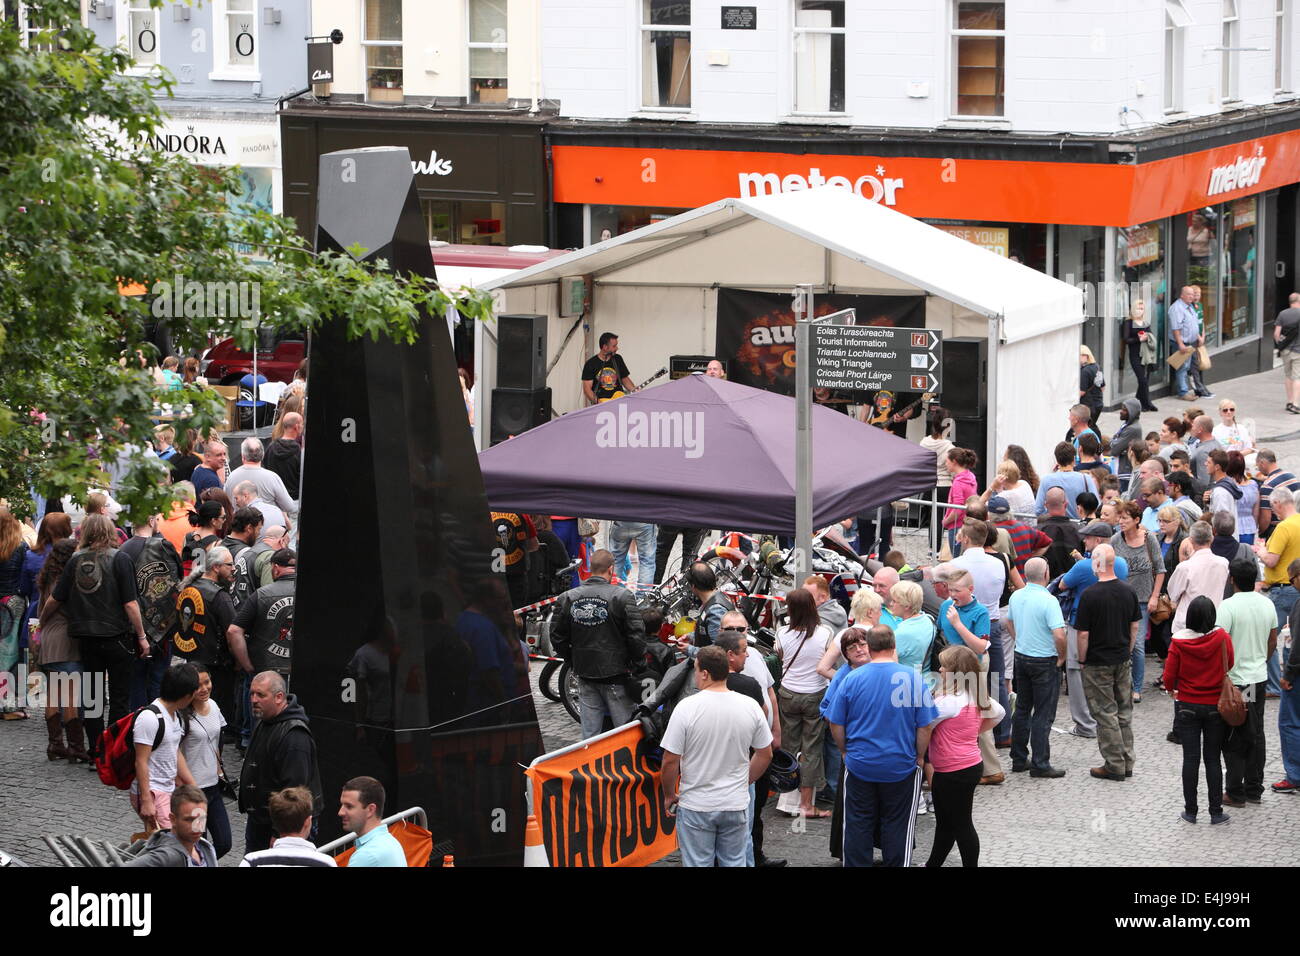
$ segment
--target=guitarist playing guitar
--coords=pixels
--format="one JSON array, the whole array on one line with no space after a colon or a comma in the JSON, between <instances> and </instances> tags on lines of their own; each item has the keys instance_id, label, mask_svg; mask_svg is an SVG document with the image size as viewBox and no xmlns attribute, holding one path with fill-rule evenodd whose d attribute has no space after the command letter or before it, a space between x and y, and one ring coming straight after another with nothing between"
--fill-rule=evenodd
<instances>
[{"instance_id":1,"label":"guitarist playing guitar","mask_svg":"<svg viewBox=\"0 0 1300 956\"><path fill-rule=\"evenodd\" d=\"M611 332L604 332L599 338L599 352L585 363L582 373L582 387L588 405L616 397L616 393L627 393L634 390L629 370L618 352L618 335Z\"/></svg>"}]
</instances>

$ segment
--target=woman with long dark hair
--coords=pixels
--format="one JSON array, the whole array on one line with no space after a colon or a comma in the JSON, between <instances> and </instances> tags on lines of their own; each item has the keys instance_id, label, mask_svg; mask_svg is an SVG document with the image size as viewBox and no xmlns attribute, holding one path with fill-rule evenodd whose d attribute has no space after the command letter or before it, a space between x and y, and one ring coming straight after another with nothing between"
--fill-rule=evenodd
<instances>
[{"instance_id":1,"label":"woman with long dark hair","mask_svg":"<svg viewBox=\"0 0 1300 956\"><path fill-rule=\"evenodd\" d=\"M1229 818L1222 806L1223 791L1222 748L1226 727L1217 707L1225 678L1235 661L1231 637L1221 628L1216 626L1216 609L1210 597L1198 596L1189 605L1185 627L1173 634L1164 672L1164 685L1175 697L1175 728L1183 748L1182 783L1185 808L1180 815L1185 822L1196 824L1198 811L1197 794L1202 754L1204 758L1211 824L1227 823Z\"/></svg>"},{"instance_id":2,"label":"woman with long dark hair","mask_svg":"<svg viewBox=\"0 0 1300 956\"><path fill-rule=\"evenodd\" d=\"M223 772L221 757L221 733L227 721L216 701L212 699L212 682L210 667L200 660L187 662L198 671L199 687L186 713L188 729L181 743L181 750L196 786L202 789L208 800L208 836L212 841L218 860L232 848L232 833L230 823L221 792L221 779Z\"/></svg>"},{"instance_id":3,"label":"woman with long dark hair","mask_svg":"<svg viewBox=\"0 0 1300 956\"><path fill-rule=\"evenodd\" d=\"M815 807L814 796L825 784L823 760L823 743L826 724L820 713L820 705L829 681L817 669L833 632L820 621L812 594L804 588L796 588L786 594L787 624L777 630L775 642L782 669L778 703L781 721L783 747L788 751L801 754L800 814L812 818L830 816Z\"/></svg>"},{"instance_id":4,"label":"woman with long dark hair","mask_svg":"<svg viewBox=\"0 0 1300 956\"><path fill-rule=\"evenodd\" d=\"M214 500L221 505L222 514L219 532L223 539L229 535L235 509L233 502L222 488L207 488L199 496L200 503Z\"/></svg>"},{"instance_id":5,"label":"woman with long dark hair","mask_svg":"<svg viewBox=\"0 0 1300 956\"><path fill-rule=\"evenodd\" d=\"M974 451L959 447L951 448L943 462L952 477L952 484L949 489L948 504L961 506L946 509L943 526L946 530L951 555L955 558L960 554L960 546L957 540L957 532L965 518L965 505L968 498L978 494L976 477L973 470L978 465L978 456Z\"/></svg>"},{"instance_id":6,"label":"woman with long dark hair","mask_svg":"<svg viewBox=\"0 0 1300 956\"><path fill-rule=\"evenodd\" d=\"M1039 488L1040 479L1025 449L1021 446L1009 443L1002 457L1016 464L1022 480L1027 481L1036 497Z\"/></svg>"},{"instance_id":7,"label":"woman with long dark hair","mask_svg":"<svg viewBox=\"0 0 1300 956\"><path fill-rule=\"evenodd\" d=\"M193 452L198 440L198 433L196 429L191 428L185 430L178 439L176 443L176 454L169 460L172 482L190 481L195 467L201 464L201 458Z\"/></svg>"},{"instance_id":8,"label":"woman with long dark hair","mask_svg":"<svg viewBox=\"0 0 1300 956\"><path fill-rule=\"evenodd\" d=\"M40 627L39 663L46 676L47 705L44 711L48 737L47 756L49 760L66 759L72 762L88 762L83 725L74 689L77 679L69 675L79 675L82 671L79 643L68 635L66 618L62 610L55 610ZM53 544L38 577L38 607L43 607L57 585L68 562L76 551L76 542L69 537Z\"/></svg>"}]
</instances>

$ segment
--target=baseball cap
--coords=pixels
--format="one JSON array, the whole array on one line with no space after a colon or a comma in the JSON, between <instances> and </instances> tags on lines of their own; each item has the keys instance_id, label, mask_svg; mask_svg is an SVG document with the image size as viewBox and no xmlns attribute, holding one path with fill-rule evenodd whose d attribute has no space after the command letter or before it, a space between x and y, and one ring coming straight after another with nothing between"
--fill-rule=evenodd
<instances>
[{"instance_id":1,"label":"baseball cap","mask_svg":"<svg viewBox=\"0 0 1300 956\"><path fill-rule=\"evenodd\" d=\"M1089 536L1110 538L1114 533L1112 526L1104 521L1094 520L1082 529L1081 534L1086 537Z\"/></svg>"},{"instance_id":2,"label":"baseball cap","mask_svg":"<svg viewBox=\"0 0 1300 956\"><path fill-rule=\"evenodd\" d=\"M987 507L990 514L1010 514L1011 508L1008 500L1001 496L993 496L988 500Z\"/></svg>"}]
</instances>

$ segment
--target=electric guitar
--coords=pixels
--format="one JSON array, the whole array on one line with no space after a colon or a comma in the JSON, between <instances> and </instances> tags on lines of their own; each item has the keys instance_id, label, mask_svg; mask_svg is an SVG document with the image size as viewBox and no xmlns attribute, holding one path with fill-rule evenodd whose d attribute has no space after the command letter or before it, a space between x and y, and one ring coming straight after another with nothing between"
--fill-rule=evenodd
<instances>
[{"instance_id":1,"label":"electric guitar","mask_svg":"<svg viewBox=\"0 0 1300 956\"><path fill-rule=\"evenodd\" d=\"M633 392L638 391L646 387L664 375L668 373L668 367L663 367L647 379L632 389ZM629 393L620 390L606 398L598 399L598 403L603 403L623 397Z\"/></svg>"},{"instance_id":2,"label":"electric guitar","mask_svg":"<svg viewBox=\"0 0 1300 956\"><path fill-rule=\"evenodd\" d=\"M931 400L935 397L935 393L927 392L901 410L895 411L893 407L893 395L883 390L877 397L871 416L868 420L868 424L875 426L887 425L895 415L906 416L914 409L923 403Z\"/></svg>"}]
</instances>

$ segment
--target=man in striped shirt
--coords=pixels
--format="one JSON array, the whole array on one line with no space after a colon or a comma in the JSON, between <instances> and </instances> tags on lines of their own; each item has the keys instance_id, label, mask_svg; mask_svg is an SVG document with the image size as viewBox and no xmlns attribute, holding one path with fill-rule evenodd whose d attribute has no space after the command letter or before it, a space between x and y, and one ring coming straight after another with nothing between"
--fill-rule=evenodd
<instances>
[{"instance_id":1,"label":"man in striped shirt","mask_svg":"<svg viewBox=\"0 0 1300 956\"><path fill-rule=\"evenodd\" d=\"M268 866L287 867L333 867L337 865L332 857L318 851L308 839L314 829L312 793L306 788L299 786L275 792L269 797L268 808L274 830L279 836L273 839L271 848L247 854L239 865L242 867Z\"/></svg>"},{"instance_id":2,"label":"man in striped shirt","mask_svg":"<svg viewBox=\"0 0 1300 956\"><path fill-rule=\"evenodd\" d=\"M1011 508L1007 499L999 495L990 498L988 504L989 517L997 527L1006 530L1010 536L1015 555L1015 563L1018 571L1023 574L1025 563L1032 557L1043 555L1048 547L1052 545L1053 539L1037 528L1025 525L1011 515Z\"/></svg>"},{"instance_id":3,"label":"man in striped shirt","mask_svg":"<svg viewBox=\"0 0 1300 956\"><path fill-rule=\"evenodd\" d=\"M1293 492L1300 490L1300 480L1292 473L1278 466L1275 452L1267 449L1260 449L1256 457L1257 480L1260 485L1260 498L1258 522L1259 534L1265 541L1280 520L1272 513L1269 498L1274 488L1284 487Z\"/></svg>"}]
</instances>

